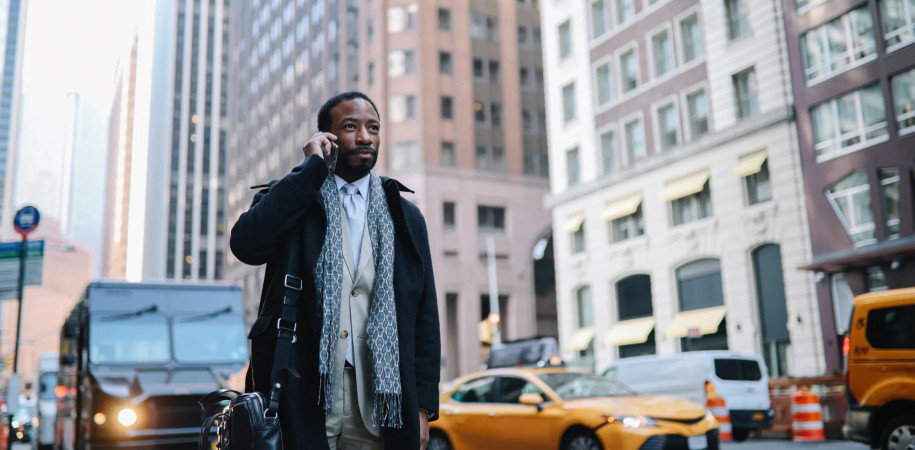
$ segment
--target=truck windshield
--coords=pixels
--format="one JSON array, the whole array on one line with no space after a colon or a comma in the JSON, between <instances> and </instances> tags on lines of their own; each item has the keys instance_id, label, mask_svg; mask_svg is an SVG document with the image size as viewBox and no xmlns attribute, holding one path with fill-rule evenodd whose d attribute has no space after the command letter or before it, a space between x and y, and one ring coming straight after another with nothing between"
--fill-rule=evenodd
<instances>
[{"instance_id":1,"label":"truck windshield","mask_svg":"<svg viewBox=\"0 0 915 450\"><path fill-rule=\"evenodd\" d=\"M173 341L175 345L174 352L175 360L182 363L227 363L246 362L248 357L243 317L237 314L211 314L204 315L176 317L173 321Z\"/></svg>"},{"instance_id":2,"label":"truck windshield","mask_svg":"<svg viewBox=\"0 0 915 450\"><path fill-rule=\"evenodd\" d=\"M156 313L137 315L125 315L119 312L113 312L109 314L99 314L91 319L89 331L89 357L92 362L98 364L152 363L164 363L170 360L170 345L167 320L164 316Z\"/></svg>"}]
</instances>

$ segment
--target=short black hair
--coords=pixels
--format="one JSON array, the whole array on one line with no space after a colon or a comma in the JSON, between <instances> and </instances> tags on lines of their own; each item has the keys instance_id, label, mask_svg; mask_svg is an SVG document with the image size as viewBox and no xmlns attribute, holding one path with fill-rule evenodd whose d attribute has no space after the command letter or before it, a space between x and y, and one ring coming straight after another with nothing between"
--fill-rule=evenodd
<instances>
[{"instance_id":1,"label":"short black hair","mask_svg":"<svg viewBox=\"0 0 915 450\"><path fill-rule=\"evenodd\" d=\"M319 131L326 132L330 130L332 118L331 115L331 110L340 103L358 98L365 100L373 107L380 120L380 114L376 105L366 94L358 91L348 91L346 92L340 93L332 97L323 104L319 110L317 123Z\"/></svg>"}]
</instances>

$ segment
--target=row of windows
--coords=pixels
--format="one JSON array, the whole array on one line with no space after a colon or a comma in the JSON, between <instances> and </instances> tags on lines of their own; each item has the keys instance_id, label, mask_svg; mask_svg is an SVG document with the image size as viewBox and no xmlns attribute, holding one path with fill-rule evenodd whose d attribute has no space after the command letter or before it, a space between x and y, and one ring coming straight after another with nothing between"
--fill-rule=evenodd
<instances>
[{"instance_id":1,"label":"row of windows","mask_svg":"<svg viewBox=\"0 0 915 450\"><path fill-rule=\"evenodd\" d=\"M814 140L814 149L817 161L828 160L885 141L889 138L886 100L891 103L898 126L899 135L915 132L915 112L912 107L915 100L915 68L891 77L890 82L891 98L886 99L880 83L873 84L828 100L810 109Z\"/></svg>"},{"instance_id":2,"label":"row of windows","mask_svg":"<svg viewBox=\"0 0 915 450\"><path fill-rule=\"evenodd\" d=\"M480 232L504 232L506 229L506 212L504 207L481 205L477 205L477 227ZM447 230L455 230L457 227L457 205L455 202L447 201L443 203L443 227Z\"/></svg>"},{"instance_id":3,"label":"row of windows","mask_svg":"<svg viewBox=\"0 0 915 450\"><path fill-rule=\"evenodd\" d=\"M840 221L854 244L859 246L876 243L876 233L877 225L874 218L874 211L871 200L871 185L867 172L857 169L826 189L826 195ZM881 209L885 218L886 236L890 239L898 238L900 231L899 201L900 197L900 168L883 168L877 171L877 179L882 201Z\"/></svg>"},{"instance_id":4,"label":"row of windows","mask_svg":"<svg viewBox=\"0 0 915 450\"><path fill-rule=\"evenodd\" d=\"M848 12L833 20L810 30L801 36L801 43L805 73L808 84L814 84L846 71L851 68L875 59L877 50L873 19L868 6L864 5ZM915 0L879 0L879 7L883 28L882 32L888 52L892 52L915 42Z\"/></svg>"},{"instance_id":5,"label":"row of windows","mask_svg":"<svg viewBox=\"0 0 915 450\"><path fill-rule=\"evenodd\" d=\"M633 21L637 14L635 0L591 0L589 4L590 28L592 39L598 39L607 35L616 27L620 27ZM645 0L643 11L663 2L665 0Z\"/></svg>"},{"instance_id":6,"label":"row of windows","mask_svg":"<svg viewBox=\"0 0 915 450\"><path fill-rule=\"evenodd\" d=\"M701 172L669 182L662 197L668 204L669 224L674 227L712 216L713 212L710 189L707 172ZM640 193L610 202L601 214L601 220L607 222L608 242L615 243L638 237L645 233L645 221ZM745 203L749 206L772 200L771 184L765 152L761 151L761 156L754 168L745 172L734 171L743 179ZM586 252L585 217L582 212L569 218L565 228L570 234L572 254Z\"/></svg>"}]
</instances>

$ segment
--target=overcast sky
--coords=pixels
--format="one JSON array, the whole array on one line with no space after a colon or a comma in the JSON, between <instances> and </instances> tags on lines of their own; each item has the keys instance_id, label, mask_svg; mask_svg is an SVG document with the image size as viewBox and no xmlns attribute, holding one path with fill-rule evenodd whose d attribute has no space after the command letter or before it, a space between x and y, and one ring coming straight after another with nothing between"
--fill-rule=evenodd
<instances>
[{"instance_id":1,"label":"overcast sky","mask_svg":"<svg viewBox=\"0 0 915 450\"><path fill-rule=\"evenodd\" d=\"M33 203L45 214L58 218L61 210L60 200L67 92L77 92L85 103L107 123L118 60L128 51L134 29L140 21L152 19L151 0L30 0L28 4L22 86L24 97L15 205ZM103 174L102 170L75 175L97 177ZM103 145L108 141L104 130L96 140Z\"/></svg>"}]
</instances>

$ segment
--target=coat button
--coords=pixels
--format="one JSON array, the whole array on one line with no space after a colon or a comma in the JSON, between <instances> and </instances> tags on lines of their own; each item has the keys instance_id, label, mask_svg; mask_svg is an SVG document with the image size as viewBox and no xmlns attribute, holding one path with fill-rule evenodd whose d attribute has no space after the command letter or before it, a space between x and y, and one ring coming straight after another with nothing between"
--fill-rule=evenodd
<instances>
[{"instance_id":1,"label":"coat button","mask_svg":"<svg viewBox=\"0 0 915 450\"><path fill-rule=\"evenodd\" d=\"M346 339L348 337L348 333L349 334L347 330L343 330L342 332L341 330L340 336L342 339Z\"/></svg>"},{"instance_id":2,"label":"coat button","mask_svg":"<svg viewBox=\"0 0 915 450\"><path fill-rule=\"evenodd\" d=\"M353 289L351 293L352 296L355 297L360 295L361 293L361 291L357 289Z\"/></svg>"}]
</instances>

